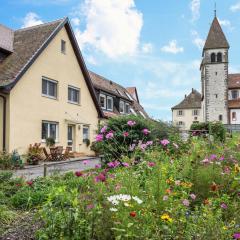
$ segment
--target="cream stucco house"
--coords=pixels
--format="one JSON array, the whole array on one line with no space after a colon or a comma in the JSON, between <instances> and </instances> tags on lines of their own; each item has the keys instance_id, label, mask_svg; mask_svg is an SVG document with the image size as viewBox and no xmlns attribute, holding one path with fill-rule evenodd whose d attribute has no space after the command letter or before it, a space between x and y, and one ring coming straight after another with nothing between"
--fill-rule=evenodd
<instances>
[{"instance_id":1,"label":"cream stucco house","mask_svg":"<svg viewBox=\"0 0 240 240\"><path fill-rule=\"evenodd\" d=\"M47 137L54 137L57 145L65 146L70 146L73 151L80 152L87 154L92 153L85 143L87 138L94 142L95 133L98 127L98 120L104 116L99 106L90 77L68 19L64 19L14 31L4 26L0 25L0 150L12 151L16 148L20 154L25 153L29 144L42 141L43 145Z\"/></svg>"}]
</instances>

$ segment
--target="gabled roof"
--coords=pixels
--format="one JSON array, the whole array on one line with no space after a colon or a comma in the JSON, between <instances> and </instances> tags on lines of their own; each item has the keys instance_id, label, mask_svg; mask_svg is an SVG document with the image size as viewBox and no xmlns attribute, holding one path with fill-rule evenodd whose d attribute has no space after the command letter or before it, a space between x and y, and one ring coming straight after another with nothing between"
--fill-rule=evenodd
<instances>
[{"instance_id":1,"label":"gabled roof","mask_svg":"<svg viewBox=\"0 0 240 240\"><path fill-rule=\"evenodd\" d=\"M65 27L72 45L75 54L92 98L94 102L96 108L98 112L99 118L104 116L100 107L99 106L97 98L87 69L80 50L68 18L64 18L62 19L47 23L14 31L13 53L12 53L0 63L0 89L6 91L10 91L21 78L24 74L31 66L37 58L45 49L51 41L59 32L63 27Z\"/></svg>"},{"instance_id":2,"label":"gabled roof","mask_svg":"<svg viewBox=\"0 0 240 240\"><path fill-rule=\"evenodd\" d=\"M182 101L177 105L172 108L172 110L179 109L188 109L201 108L201 95L197 90L193 89L192 88L192 92L187 96L186 95L183 101Z\"/></svg>"},{"instance_id":3,"label":"gabled roof","mask_svg":"<svg viewBox=\"0 0 240 240\"><path fill-rule=\"evenodd\" d=\"M240 75L239 73L237 74L229 74L228 77L228 88L231 89L239 89L240 87Z\"/></svg>"},{"instance_id":4,"label":"gabled roof","mask_svg":"<svg viewBox=\"0 0 240 240\"><path fill-rule=\"evenodd\" d=\"M135 100L139 103L140 102L138 97L137 88L135 87L128 87L126 88L127 90Z\"/></svg>"},{"instance_id":5,"label":"gabled roof","mask_svg":"<svg viewBox=\"0 0 240 240\"><path fill-rule=\"evenodd\" d=\"M0 51L12 52L13 50L14 31L13 30L6 27L1 24L0 25Z\"/></svg>"},{"instance_id":6,"label":"gabled roof","mask_svg":"<svg viewBox=\"0 0 240 240\"><path fill-rule=\"evenodd\" d=\"M228 42L224 34L217 18L216 16L213 21L209 32L208 35L207 39L205 43L204 50L209 49L225 48L229 48L230 47Z\"/></svg>"},{"instance_id":7,"label":"gabled roof","mask_svg":"<svg viewBox=\"0 0 240 240\"><path fill-rule=\"evenodd\" d=\"M148 114L146 112L139 102L136 100L134 98L128 90L122 86L97 74L91 71L89 71L94 87L99 90L110 94L119 98L125 99L125 100L129 101L130 104L133 110L137 113L142 115L143 114L146 118L149 118ZM106 112L103 113L108 117L115 115L119 115L120 114L117 109L114 108L114 110L112 113ZM129 98L126 93L130 94L132 97L132 99ZM135 91L137 91L136 89L135 87Z\"/></svg>"}]
</instances>

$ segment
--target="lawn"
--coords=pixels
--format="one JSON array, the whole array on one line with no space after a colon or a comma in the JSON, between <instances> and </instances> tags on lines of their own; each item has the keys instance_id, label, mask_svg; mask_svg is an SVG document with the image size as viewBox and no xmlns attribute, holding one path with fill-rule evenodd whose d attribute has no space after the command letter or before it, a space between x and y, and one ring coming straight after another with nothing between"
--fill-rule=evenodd
<instances>
[{"instance_id":1,"label":"lawn","mask_svg":"<svg viewBox=\"0 0 240 240\"><path fill-rule=\"evenodd\" d=\"M190 138L188 142L184 142L176 135L169 134L167 138L158 139L151 136L152 129L140 124L138 129L138 120L121 124L121 128L112 130L110 124L101 129L97 138L97 143L107 151L107 160L103 169L98 166L93 170L84 172L70 172L61 176L57 175L50 178L39 178L33 181L26 181L22 179L12 179L10 173L0 174L0 233L5 237L12 235L14 239L40 239L62 239L66 240L89 239L109 240L114 239L192 239L197 240L216 239L220 240L235 239L240 239L240 150L239 145L240 139L238 135L226 139L225 143L200 136ZM117 148L109 149L108 145L115 146L118 142L118 148L117 152L122 151L120 155L113 152ZM128 143L126 138L131 138ZM128 150L123 149L128 145ZM134 135L138 132L138 136Z\"/></svg>"}]
</instances>

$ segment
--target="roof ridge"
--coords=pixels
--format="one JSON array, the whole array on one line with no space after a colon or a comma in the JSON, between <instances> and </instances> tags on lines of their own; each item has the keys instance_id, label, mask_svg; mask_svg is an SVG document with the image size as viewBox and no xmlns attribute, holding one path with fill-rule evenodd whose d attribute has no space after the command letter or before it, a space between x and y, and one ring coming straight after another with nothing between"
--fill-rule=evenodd
<instances>
[{"instance_id":1,"label":"roof ridge","mask_svg":"<svg viewBox=\"0 0 240 240\"><path fill-rule=\"evenodd\" d=\"M50 21L40 24L28 27L21 28L16 30L14 30L14 32L18 32L23 31L32 30L32 29L48 25L53 24L57 22L62 22L66 20L67 19L69 18L67 17L63 17L63 18L52 21Z\"/></svg>"}]
</instances>

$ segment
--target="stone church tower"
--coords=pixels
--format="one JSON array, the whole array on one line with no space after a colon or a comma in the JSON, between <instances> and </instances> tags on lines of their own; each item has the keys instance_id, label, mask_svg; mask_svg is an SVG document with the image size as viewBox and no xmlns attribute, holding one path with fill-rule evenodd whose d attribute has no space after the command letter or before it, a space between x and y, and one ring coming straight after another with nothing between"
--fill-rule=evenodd
<instances>
[{"instance_id":1,"label":"stone church tower","mask_svg":"<svg viewBox=\"0 0 240 240\"><path fill-rule=\"evenodd\" d=\"M203 59L201 65L202 98L202 105L203 121L207 122L210 121L221 121L225 124L228 124L228 59L228 55L229 45L216 16L215 16L210 29L203 51Z\"/></svg>"}]
</instances>

